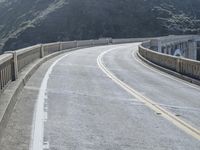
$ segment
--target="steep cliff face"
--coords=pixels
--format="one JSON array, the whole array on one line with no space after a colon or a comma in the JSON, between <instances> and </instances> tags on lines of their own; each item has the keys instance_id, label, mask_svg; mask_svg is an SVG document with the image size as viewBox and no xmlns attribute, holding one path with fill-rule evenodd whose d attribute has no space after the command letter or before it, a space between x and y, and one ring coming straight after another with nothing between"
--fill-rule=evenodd
<instances>
[{"instance_id":1,"label":"steep cliff face","mask_svg":"<svg viewBox=\"0 0 200 150\"><path fill-rule=\"evenodd\" d=\"M84 39L107 37L121 38L132 37L154 36L171 34L199 33L200 21L198 20L200 16L200 0L167 0L163 1L157 0L0 0L0 42L2 50L11 50L35 44L65 40Z\"/></svg>"}]
</instances>

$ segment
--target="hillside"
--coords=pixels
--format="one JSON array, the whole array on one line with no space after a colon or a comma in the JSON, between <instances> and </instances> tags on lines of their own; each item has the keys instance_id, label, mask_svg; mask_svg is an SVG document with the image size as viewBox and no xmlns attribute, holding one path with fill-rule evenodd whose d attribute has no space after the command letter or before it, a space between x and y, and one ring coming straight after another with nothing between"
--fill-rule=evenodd
<instances>
[{"instance_id":1,"label":"hillside","mask_svg":"<svg viewBox=\"0 0 200 150\"><path fill-rule=\"evenodd\" d=\"M65 40L86 39L106 37L120 38L135 37L140 37L155 36L171 34L195 34L200 33L200 0L166 0L162 1L158 0L85 0L7 0L0 0L0 49L7 50L13 50L19 48L24 47L38 43L44 43Z\"/></svg>"}]
</instances>

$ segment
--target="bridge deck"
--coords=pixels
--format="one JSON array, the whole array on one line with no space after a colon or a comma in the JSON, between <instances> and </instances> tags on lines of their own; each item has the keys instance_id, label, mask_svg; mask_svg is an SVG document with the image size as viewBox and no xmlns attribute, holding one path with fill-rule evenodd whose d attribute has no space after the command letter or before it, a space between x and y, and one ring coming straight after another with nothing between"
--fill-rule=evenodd
<instances>
[{"instance_id":1,"label":"bridge deck","mask_svg":"<svg viewBox=\"0 0 200 150\"><path fill-rule=\"evenodd\" d=\"M16 149L14 150L29 149L30 142L37 143L36 137L43 140L45 148L53 150L64 150L68 149L79 150L84 150L88 149L97 150L107 149L112 150L116 150L120 149L127 150L139 149L144 150L178 149L185 150L191 149L196 150L200 150L200 142L191 135L186 133L184 129L175 125L173 121L167 120L161 112L157 112L144 101L141 96L151 100L160 107L173 114L184 122L188 123L196 130L200 131L200 103L199 99L200 95L200 88L168 75L157 71L147 66L136 57L135 53L138 44L124 44L126 45L106 46L88 48L59 56L47 62L39 68L31 78L19 97L19 101L16 105L1 143L0 147L4 150ZM101 63L117 78L137 92L136 96L128 92L118 85L108 76L109 72L103 72L98 63ZM44 107L38 106L37 100L44 103ZM44 121L44 128L40 122L41 116ZM98 56L102 56L99 62L97 60ZM36 113L36 119L34 116L34 106ZM35 133L35 137L31 135L31 132ZM33 126L39 127L33 130ZM44 135L39 133L43 133L44 129Z\"/></svg>"}]
</instances>

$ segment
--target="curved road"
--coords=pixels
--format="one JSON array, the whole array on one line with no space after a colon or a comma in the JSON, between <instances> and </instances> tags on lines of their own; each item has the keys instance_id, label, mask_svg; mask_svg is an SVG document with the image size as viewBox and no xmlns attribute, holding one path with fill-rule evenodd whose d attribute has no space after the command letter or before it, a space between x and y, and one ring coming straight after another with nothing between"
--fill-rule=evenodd
<instances>
[{"instance_id":1,"label":"curved road","mask_svg":"<svg viewBox=\"0 0 200 150\"><path fill-rule=\"evenodd\" d=\"M200 126L200 88L161 72L147 65L138 59L135 53L137 49L138 43L131 44L103 46L83 49L62 55L47 62L39 68L26 85L20 96L10 120L4 137L0 146L5 150L14 149L19 150L24 149L41 150L39 149L62 150L155 150L200 150L200 144L199 134Z\"/></svg>"}]
</instances>

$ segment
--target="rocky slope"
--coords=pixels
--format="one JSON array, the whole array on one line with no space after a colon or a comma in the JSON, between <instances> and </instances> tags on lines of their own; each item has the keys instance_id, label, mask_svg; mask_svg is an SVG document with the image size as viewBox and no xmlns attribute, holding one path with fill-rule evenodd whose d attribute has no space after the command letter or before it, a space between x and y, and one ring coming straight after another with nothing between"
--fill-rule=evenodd
<instances>
[{"instance_id":1,"label":"rocky slope","mask_svg":"<svg viewBox=\"0 0 200 150\"><path fill-rule=\"evenodd\" d=\"M85 39L107 37L121 38L134 37L154 36L172 34L195 34L200 32L200 0L162 0L164 1L156 0L0 0L0 49L4 50L13 50L19 48L24 47L38 43L44 43L64 40Z\"/></svg>"},{"instance_id":2,"label":"rocky slope","mask_svg":"<svg viewBox=\"0 0 200 150\"><path fill-rule=\"evenodd\" d=\"M45 18L50 14L60 8L65 4L65 0L1 0L0 5L0 47L3 48L7 43L12 46L8 46L11 50L21 46L15 46L15 42L13 41L19 40L20 36L24 33L36 27L36 25L41 23L41 22L45 21ZM26 41L22 42L22 46L27 46L31 44L31 41L32 35L29 36L31 37L29 40L31 40L26 42Z\"/></svg>"}]
</instances>

